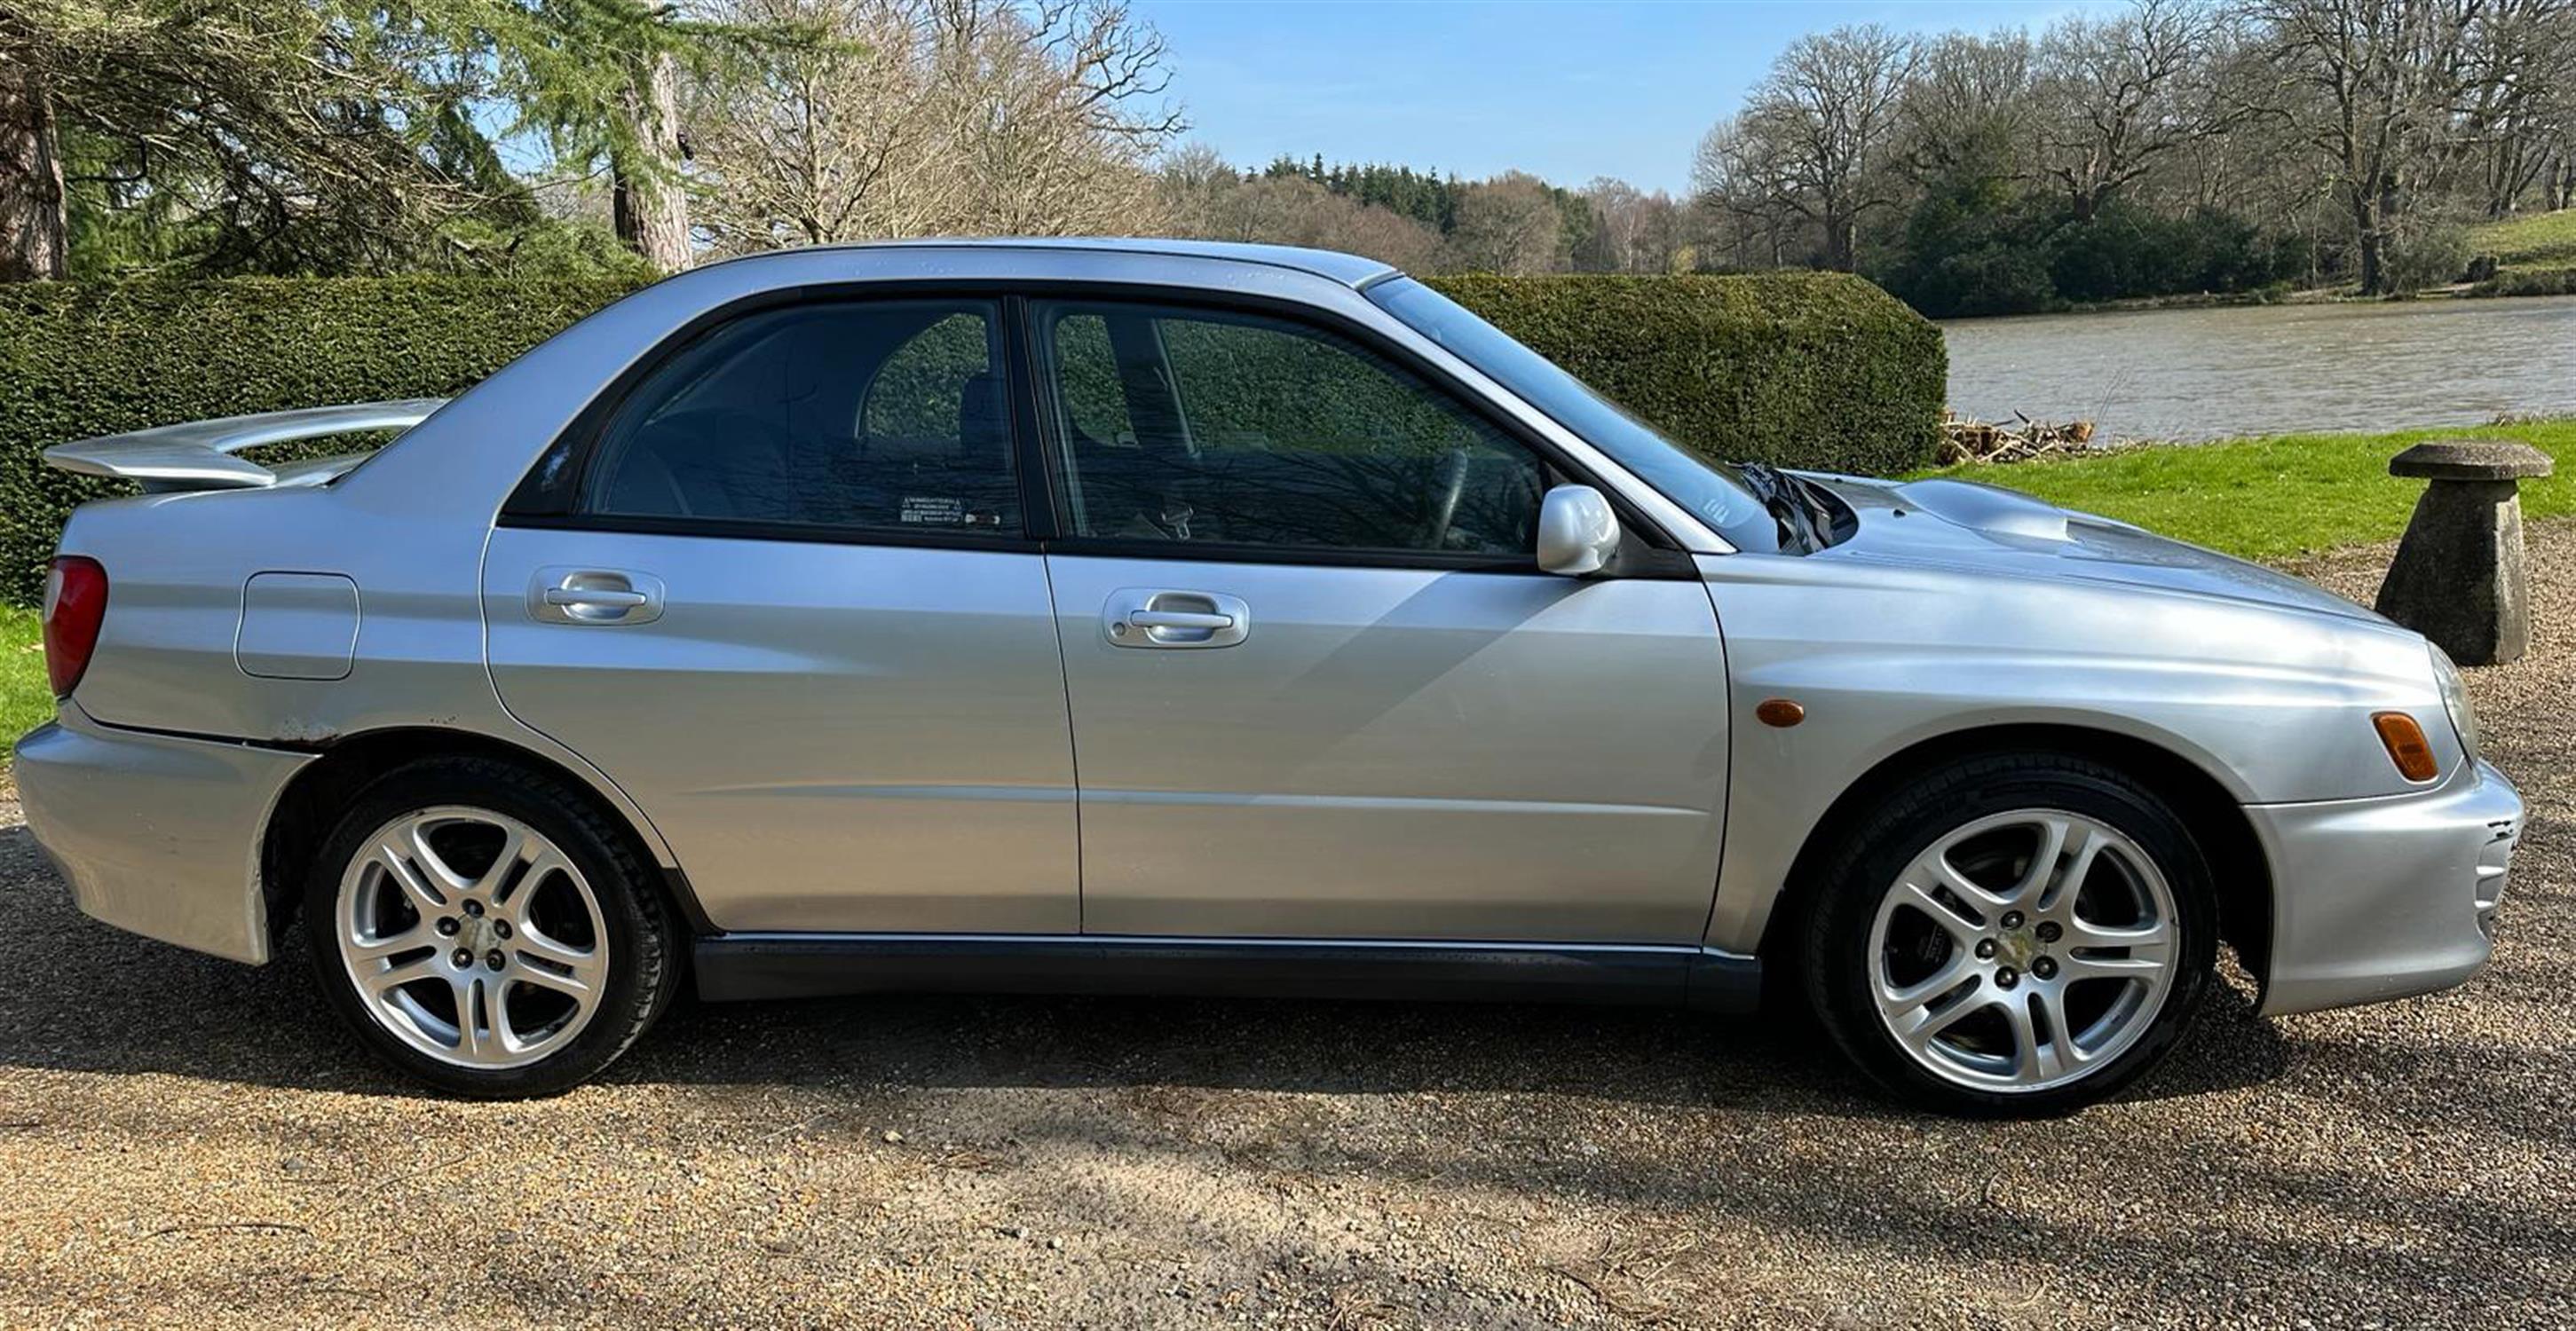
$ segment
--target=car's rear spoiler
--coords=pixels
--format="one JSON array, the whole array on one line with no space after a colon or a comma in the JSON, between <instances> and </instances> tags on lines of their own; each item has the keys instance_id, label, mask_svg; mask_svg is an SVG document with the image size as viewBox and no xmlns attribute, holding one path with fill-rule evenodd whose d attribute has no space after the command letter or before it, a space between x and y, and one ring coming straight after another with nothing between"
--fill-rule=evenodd
<instances>
[{"instance_id":1,"label":"car's rear spoiler","mask_svg":"<svg viewBox=\"0 0 2576 1331\"><path fill-rule=\"evenodd\" d=\"M419 399L272 412L191 422L66 443L46 449L42 456L50 465L69 472L139 481L147 492L247 488L315 483L346 470L353 457L265 466L231 455L253 446L371 431L408 429L445 404L443 399Z\"/></svg>"}]
</instances>

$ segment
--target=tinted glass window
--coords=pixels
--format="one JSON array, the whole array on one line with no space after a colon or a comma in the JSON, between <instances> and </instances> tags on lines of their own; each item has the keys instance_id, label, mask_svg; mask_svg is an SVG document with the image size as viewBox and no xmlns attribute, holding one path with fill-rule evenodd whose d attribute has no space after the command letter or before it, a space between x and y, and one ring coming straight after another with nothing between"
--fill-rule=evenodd
<instances>
[{"instance_id":1,"label":"tinted glass window","mask_svg":"<svg viewBox=\"0 0 2576 1331\"><path fill-rule=\"evenodd\" d=\"M901 302L816 305L753 315L716 331L656 370L623 405L604 433L584 509L596 514L916 531L1017 532L1021 524L995 315L983 302Z\"/></svg>"},{"instance_id":2,"label":"tinted glass window","mask_svg":"<svg viewBox=\"0 0 2576 1331\"><path fill-rule=\"evenodd\" d=\"M1463 359L1622 464L1667 497L1684 506L1742 550L1770 551L1780 548L1779 525L1726 464L1707 460L1677 445L1580 380L1445 297L1409 278L1396 278L1369 286L1368 297L1399 319Z\"/></svg>"},{"instance_id":3,"label":"tinted glass window","mask_svg":"<svg viewBox=\"0 0 2576 1331\"><path fill-rule=\"evenodd\" d=\"M1303 326L1252 316L1128 306L1061 305L1044 308L1041 323L1063 448L1063 488L1075 535L1178 542L1501 555L1530 555L1546 470L1527 450L1407 372L1354 343Z\"/></svg>"}]
</instances>

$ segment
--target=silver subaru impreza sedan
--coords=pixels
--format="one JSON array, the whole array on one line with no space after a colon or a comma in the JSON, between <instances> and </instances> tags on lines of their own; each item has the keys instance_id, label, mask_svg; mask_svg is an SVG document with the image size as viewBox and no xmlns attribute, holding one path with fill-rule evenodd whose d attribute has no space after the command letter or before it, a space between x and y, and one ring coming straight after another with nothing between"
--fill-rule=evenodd
<instances>
[{"instance_id":1,"label":"silver subaru impreza sedan","mask_svg":"<svg viewBox=\"0 0 2576 1331\"><path fill-rule=\"evenodd\" d=\"M717 263L659 283L564 331L460 397L199 422L56 447L58 466L139 481L145 493L79 508L53 565L44 632L60 715L17 746L26 819L95 918L252 965L301 943L339 1012L392 1063L449 1092L515 1097L572 1087L627 1050L686 982L707 999L918 990L1138 992L1789 1005L1891 1093L1955 1113L2057 1113L2117 1092L2173 1046L2230 943L2276 1014L2395 998L2459 984L2484 964L2522 806L2479 746L2457 671L2421 637L2303 583L2117 523L1960 480L1882 481L1706 463L1437 293L1378 263L1330 252L1162 241L991 241L811 249ZM255 443L409 426L372 456L268 467L235 455Z\"/></svg>"}]
</instances>

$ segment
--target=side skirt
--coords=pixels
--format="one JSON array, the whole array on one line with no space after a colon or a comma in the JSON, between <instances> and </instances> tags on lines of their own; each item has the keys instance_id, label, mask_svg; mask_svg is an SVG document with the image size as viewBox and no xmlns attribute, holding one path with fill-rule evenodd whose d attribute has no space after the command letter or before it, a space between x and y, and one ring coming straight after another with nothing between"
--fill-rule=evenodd
<instances>
[{"instance_id":1,"label":"side skirt","mask_svg":"<svg viewBox=\"0 0 2576 1331\"><path fill-rule=\"evenodd\" d=\"M1174 994L1286 998L1573 1002L1683 1006L1722 1012L1750 1011L1762 991L1759 959L1699 947L1408 941L1226 940L1116 936L734 933L701 937L694 947L698 995L710 1001L906 992L1091 994L1100 995Z\"/></svg>"}]
</instances>

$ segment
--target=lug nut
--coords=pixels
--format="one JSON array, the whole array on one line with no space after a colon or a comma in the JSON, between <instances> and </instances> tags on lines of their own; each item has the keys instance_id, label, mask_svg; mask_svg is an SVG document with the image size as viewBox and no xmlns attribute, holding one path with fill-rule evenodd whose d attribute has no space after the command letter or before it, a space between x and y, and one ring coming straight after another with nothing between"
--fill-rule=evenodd
<instances>
[{"instance_id":1,"label":"lug nut","mask_svg":"<svg viewBox=\"0 0 2576 1331\"><path fill-rule=\"evenodd\" d=\"M486 954L486 963L491 970L498 971L504 968L506 964L506 956L500 949L493 949Z\"/></svg>"},{"instance_id":2,"label":"lug nut","mask_svg":"<svg viewBox=\"0 0 2576 1331\"><path fill-rule=\"evenodd\" d=\"M436 921L435 928L439 934L449 936L455 935L458 931L460 926L454 918L442 917Z\"/></svg>"},{"instance_id":3,"label":"lug nut","mask_svg":"<svg viewBox=\"0 0 2576 1331\"><path fill-rule=\"evenodd\" d=\"M2035 932L2039 941L2049 943L2057 942L2062 937L2062 928L2058 923L2052 921L2039 923Z\"/></svg>"},{"instance_id":4,"label":"lug nut","mask_svg":"<svg viewBox=\"0 0 2576 1331\"><path fill-rule=\"evenodd\" d=\"M494 931L497 937L505 940L511 938L513 930L508 922L496 920L494 924Z\"/></svg>"},{"instance_id":5,"label":"lug nut","mask_svg":"<svg viewBox=\"0 0 2576 1331\"><path fill-rule=\"evenodd\" d=\"M2008 966L1999 969L1994 976L1995 983L2001 988L2010 989L2016 986L2019 980L2019 973L2013 968Z\"/></svg>"},{"instance_id":6,"label":"lug nut","mask_svg":"<svg viewBox=\"0 0 2576 1331\"><path fill-rule=\"evenodd\" d=\"M2054 978L2058 970L2057 964L2052 957L2042 956L2033 960L2031 964L2031 973L2039 979L2046 980Z\"/></svg>"},{"instance_id":7,"label":"lug nut","mask_svg":"<svg viewBox=\"0 0 2576 1331\"><path fill-rule=\"evenodd\" d=\"M1997 943L1991 938L1978 940L1974 950L1976 957L1981 960L1990 960L1997 954Z\"/></svg>"},{"instance_id":8,"label":"lug nut","mask_svg":"<svg viewBox=\"0 0 2576 1331\"><path fill-rule=\"evenodd\" d=\"M2001 918L2001 926L2008 930L2017 929L2023 926L2025 916L2019 911L2008 911Z\"/></svg>"},{"instance_id":9,"label":"lug nut","mask_svg":"<svg viewBox=\"0 0 2576 1331\"><path fill-rule=\"evenodd\" d=\"M484 908L480 902L472 900L468 900L463 903L463 911L467 916L480 917L484 912Z\"/></svg>"},{"instance_id":10,"label":"lug nut","mask_svg":"<svg viewBox=\"0 0 2576 1331\"><path fill-rule=\"evenodd\" d=\"M452 955L452 963L459 967L467 967L472 964L473 956L469 949L459 948Z\"/></svg>"}]
</instances>

